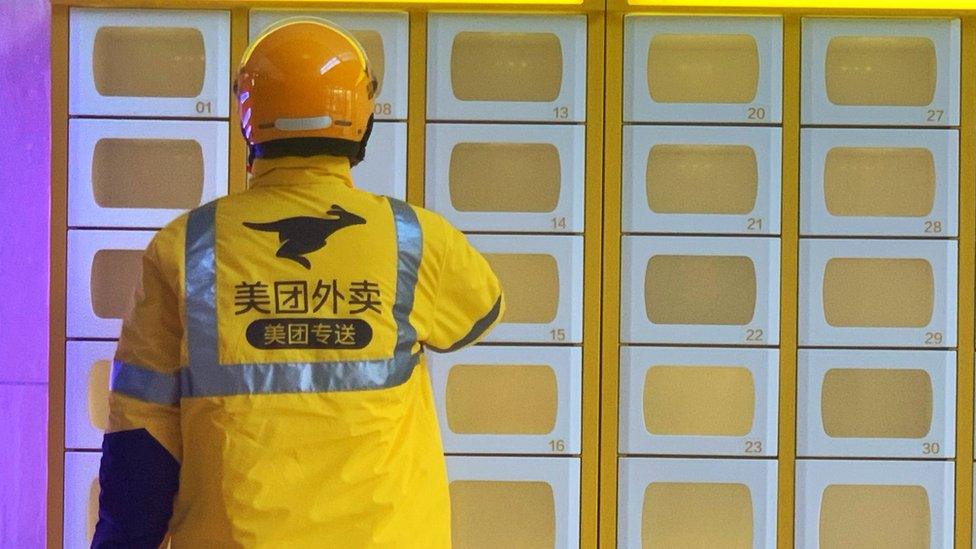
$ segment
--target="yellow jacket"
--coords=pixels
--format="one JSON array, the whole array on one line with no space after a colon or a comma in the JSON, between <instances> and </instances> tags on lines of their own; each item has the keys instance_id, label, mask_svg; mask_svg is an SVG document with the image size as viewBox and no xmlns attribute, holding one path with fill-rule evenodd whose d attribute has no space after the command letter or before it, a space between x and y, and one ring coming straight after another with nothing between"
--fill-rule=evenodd
<instances>
[{"instance_id":1,"label":"yellow jacket","mask_svg":"<svg viewBox=\"0 0 976 549\"><path fill-rule=\"evenodd\" d=\"M141 285L133 311L126 317L112 373L109 432L103 445L101 513L94 544L159 545L161 525L140 527L129 514L166 519L174 547L361 547L434 548L450 546L450 507L442 449L423 349L453 350L476 342L502 316L504 305L497 279L482 256L469 245L463 235L435 213L353 188L346 159L321 156L255 160L251 189L193 210L159 232L145 252ZM178 469L178 482L164 477Z\"/></svg>"}]
</instances>

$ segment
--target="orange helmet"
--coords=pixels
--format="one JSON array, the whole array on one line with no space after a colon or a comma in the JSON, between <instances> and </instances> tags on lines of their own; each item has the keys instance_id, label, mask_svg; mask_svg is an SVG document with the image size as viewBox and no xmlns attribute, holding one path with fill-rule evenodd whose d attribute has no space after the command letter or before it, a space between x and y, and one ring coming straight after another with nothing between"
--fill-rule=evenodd
<instances>
[{"instance_id":1,"label":"orange helmet","mask_svg":"<svg viewBox=\"0 0 976 549\"><path fill-rule=\"evenodd\" d=\"M325 20L309 18L293 18L281 22L262 33L245 51L235 86L242 132L251 149L251 157L327 154L350 157L354 165L362 159L372 125L373 104L377 83L362 47L350 33Z\"/></svg>"}]
</instances>

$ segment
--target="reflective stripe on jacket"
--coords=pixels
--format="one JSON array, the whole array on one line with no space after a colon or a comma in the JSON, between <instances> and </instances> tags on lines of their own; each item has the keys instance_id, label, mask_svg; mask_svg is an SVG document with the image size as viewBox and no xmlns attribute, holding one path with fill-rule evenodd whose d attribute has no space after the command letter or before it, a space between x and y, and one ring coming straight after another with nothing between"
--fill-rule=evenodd
<instances>
[{"instance_id":1,"label":"reflective stripe on jacket","mask_svg":"<svg viewBox=\"0 0 976 549\"><path fill-rule=\"evenodd\" d=\"M450 511L445 467L423 349L453 350L476 342L502 315L504 306L498 281L482 256L440 216L405 203L353 189L346 159L289 157L255 162L250 190L195 209L158 233L145 253L141 288L126 320L113 367L109 430L103 454L101 512L95 544L158 542L159 525L135 524L127 516L134 502L147 509L173 509L168 528L174 547L450 547ZM156 463L137 456L173 461L179 487L162 479L169 464L142 471L135 463Z\"/></svg>"}]
</instances>

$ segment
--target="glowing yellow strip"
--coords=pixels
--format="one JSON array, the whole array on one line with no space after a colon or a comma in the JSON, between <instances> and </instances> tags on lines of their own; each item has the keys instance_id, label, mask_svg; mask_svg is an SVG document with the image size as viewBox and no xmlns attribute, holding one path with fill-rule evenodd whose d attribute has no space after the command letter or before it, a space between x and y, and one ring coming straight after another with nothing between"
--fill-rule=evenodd
<instances>
[{"instance_id":1,"label":"glowing yellow strip","mask_svg":"<svg viewBox=\"0 0 976 549\"><path fill-rule=\"evenodd\" d=\"M533 0L529 3L522 0L395 0L399 4L443 4L466 5L523 5L527 4L536 5L542 4L553 5L579 5L583 4L583 0ZM345 0L350 3L366 3L375 4L376 2L372 0Z\"/></svg>"},{"instance_id":2,"label":"glowing yellow strip","mask_svg":"<svg viewBox=\"0 0 976 549\"><path fill-rule=\"evenodd\" d=\"M629 5L668 7L717 7L740 8L788 8L792 9L805 8L830 9L863 9L896 10L900 9L913 10L976 10L976 2L972 0L932 0L928 1L910 0L794 0L790 1L782 0L630 0Z\"/></svg>"},{"instance_id":3,"label":"glowing yellow strip","mask_svg":"<svg viewBox=\"0 0 976 549\"><path fill-rule=\"evenodd\" d=\"M424 4L432 5L445 4L471 6L516 5L521 6L548 5L582 5L585 0L531 0L527 2L523 0L382 0L378 1L370 0L296 0L300 3L304 1L318 8L329 7L329 4L369 4L373 6L381 6L385 9L399 5ZM273 7L275 0L266 0L269 5L262 3L260 7ZM288 8L297 7L289 3Z\"/></svg>"}]
</instances>

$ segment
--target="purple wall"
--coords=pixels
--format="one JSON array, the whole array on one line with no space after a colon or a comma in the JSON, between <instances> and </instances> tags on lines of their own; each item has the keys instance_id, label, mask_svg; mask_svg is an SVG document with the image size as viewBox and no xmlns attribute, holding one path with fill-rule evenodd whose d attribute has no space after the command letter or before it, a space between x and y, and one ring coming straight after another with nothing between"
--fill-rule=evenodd
<instances>
[{"instance_id":1,"label":"purple wall","mask_svg":"<svg viewBox=\"0 0 976 549\"><path fill-rule=\"evenodd\" d=\"M0 113L4 132L0 149L0 416L8 419L2 432L5 450L0 453L0 547L35 548L45 546L45 526L48 338L50 106L50 12L48 0L0 1Z\"/></svg>"}]
</instances>

